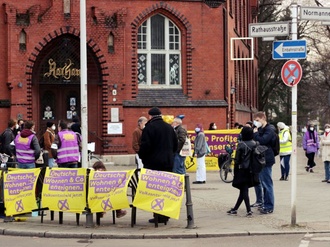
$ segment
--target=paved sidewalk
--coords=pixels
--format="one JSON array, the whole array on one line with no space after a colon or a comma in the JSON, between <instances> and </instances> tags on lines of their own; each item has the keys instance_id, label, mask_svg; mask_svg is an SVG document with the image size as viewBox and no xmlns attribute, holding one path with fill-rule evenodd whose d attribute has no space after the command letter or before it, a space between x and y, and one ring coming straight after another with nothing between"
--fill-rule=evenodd
<instances>
[{"instance_id":1,"label":"paved sidewalk","mask_svg":"<svg viewBox=\"0 0 330 247\"><path fill-rule=\"evenodd\" d=\"M167 225L161 224L156 228L147 221L153 214L137 209L137 223L134 228L130 228L130 215L131 209L127 209L128 213L125 217L116 220L116 224L112 224L112 213L108 212L101 220L101 226L86 228L86 219L82 214L79 227L75 222L75 214L69 213L64 213L63 225L58 224L58 213L55 213L55 221L50 221L49 211L44 218L44 224L40 223L40 217L29 217L25 222L12 222L8 223L0 222L0 234L9 235L67 238L179 238L214 237L233 235L276 234L326 232L330 232L330 215L329 211L330 201L330 184L320 182L324 177L324 167L320 158L316 158L317 165L313 173L307 173L304 168L307 161L301 148L298 148L297 183L296 218L297 226L291 226L291 181L279 181L280 176L279 157L273 168L273 175L275 194L275 209L273 214L261 215L255 208L253 218L245 218L245 207L243 202L238 212L238 216L228 216L225 212L233 207L238 195L238 190L220 180L219 172L207 172L207 184L191 184L195 179L195 173L189 173L193 205L194 221L194 228L187 229L187 219L185 203L185 197L183 203L179 220L170 219ZM134 167L117 166L114 170L133 169ZM250 189L251 204L255 199L254 190ZM96 221L94 214L94 222Z\"/></svg>"}]
</instances>

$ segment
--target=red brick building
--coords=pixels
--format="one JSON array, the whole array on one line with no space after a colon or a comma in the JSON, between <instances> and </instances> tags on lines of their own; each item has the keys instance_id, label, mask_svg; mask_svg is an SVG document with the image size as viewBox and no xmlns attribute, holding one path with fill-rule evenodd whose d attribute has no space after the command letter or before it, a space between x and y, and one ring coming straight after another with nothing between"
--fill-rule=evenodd
<instances>
[{"instance_id":1,"label":"red brick building","mask_svg":"<svg viewBox=\"0 0 330 247\"><path fill-rule=\"evenodd\" d=\"M163 114L174 115L185 114L184 123L188 129L193 129L196 123L202 123L207 130L209 122L216 122L219 128L233 127L234 122L243 122L251 119L251 113L257 109L257 56L254 50L253 60L231 61L231 37L248 37L248 23L256 22L257 0L228 1L194 0L172 0L168 1L150 0L87 0L87 18L88 100L88 115L89 141L96 141L96 153L107 154L132 153L131 142L132 133L140 116L146 116L149 109L154 106L161 108ZM0 101L1 129L5 128L9 118L33 119L36 123L37 130L42 131L47 121L71 120L74 115L80 115L80 31L79 0L8 0L3 2L0 14L0 86ZM246 40L233 41L233 56L247 59L251 53L251 42ZM113 134L112 127L119 130L117 134Z\"/></svg>"}]
</instances>

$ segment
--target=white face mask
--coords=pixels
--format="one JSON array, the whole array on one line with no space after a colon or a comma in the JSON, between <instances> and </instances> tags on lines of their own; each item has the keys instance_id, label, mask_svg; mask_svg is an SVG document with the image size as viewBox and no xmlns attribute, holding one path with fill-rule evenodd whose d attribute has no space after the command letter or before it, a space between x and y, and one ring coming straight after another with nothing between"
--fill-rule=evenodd
<instances>
[{"instance_id":1,"label":"white face mask","mask_svg":"<svg viewBox=\"0 0 330 247\"><path fill-rule=\"evenodd\" d=\"M314 131L314 128L312 127L310 127L310 131Z\"/></svg>"},{"instance_id":2,"label":"white face mask","mask_svg":"<svg viewBox=\"0 0 330 247\"><path fill-rule=\"evenodd\" d=\"M263 125L258 121L254 120L254 125L258 128L259 128Z\"/></svg>"},{"instance_id":3,"label":"white face mask","mask_svg":"<svg viewBox=\"0 0 330 247\"><path fill-rule=\"evenodd\" d=\"M15 127L17 129L19 129L19 125L17 123Z\"/></svg>"},{"instance_id":4,"label":"white face mask","mask_svg":"<svg viewBox=\"0 0 330 247\"><path fill-rule=\"evenodd\" d=\"M329 133L330 132L330 128L326 128L325 131L325 132Z\"/></svg>"},{"instance_id":5,"label":"white face mask","mask_svg":"<svg viewBox=\"0 0 330 247\"><path fill-rule=\"evenodd\" d=\"M197 133L201 131L201 129L197 127L196 129L195 127L195 132Z\"/></svg>"},{"instance_id":6,"label":"white face mask","mask_svg":"<svg viewBox=\"0 0 330 247\"><path fill-rule=\"evenodd\" d=\"M57 129L56 128L54 124L51 128L53 130Z\"/></svg>"}]
</instances>

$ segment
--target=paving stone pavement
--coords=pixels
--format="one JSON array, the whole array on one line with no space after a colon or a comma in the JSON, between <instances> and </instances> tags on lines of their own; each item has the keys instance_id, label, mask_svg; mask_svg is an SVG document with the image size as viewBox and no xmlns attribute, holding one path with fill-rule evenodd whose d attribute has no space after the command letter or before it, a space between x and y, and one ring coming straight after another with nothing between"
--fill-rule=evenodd
<instances>
[{"instance_id":1,"label":"paving stone pavement","mask_svg":"<svg viewBox=\"0 0 330 247\"><path fill-rule=\"evenodd\" d=\"M298 147L297 154L297 183L296 214L291 214L291 175L288 181L279 181L280 173L279 156L276 160L276 164L273 167L273 176L275 196L275 209L273 214L261 215L255 208L252 219L245 217L245 204L241 205L237 216L227 216L226 211L233 207L238 195L238 190L220 180L219 171L207 172L207 184L191 184L195 179L195 173L189 173L193 206L194 224L189 224L188 228L186 208L184 197L179 220L170 219L167 225L161 224L156 229L153 224L148 223L148 219L152 217L151 213L137 209L136 225L132 228L130 224L130 215L131 209L127 209L128 213L125 217L116 220L116 224L112 224L112 215L110 211L101 220L101 226L86 227L86 217L81 214L79 227L75 221L75 213L64 213L63 225L58 223L58 214L55 212L55 221L50 221L49 211L44 218L44 222L40 224L40 217L28 217L26 221L5 223L0 220L0 234L9 235L66 238L180 238L213 237L239 235L268 234L280 234L303 233L330 232L330 215L329 211L330 201L330 184L320 182L324 177L324 167L320 157L315 158L317 165L312 173L307 173L304 168L307 160L302 149ZM113 166L113 170L133 169L135 166ZM255 199L254 190L250 188L250 198L252 204ZM295 221L292 221L292 215L296 216ZM291 222L297 222L293 227Z\"/></svg>"}]
</instances>

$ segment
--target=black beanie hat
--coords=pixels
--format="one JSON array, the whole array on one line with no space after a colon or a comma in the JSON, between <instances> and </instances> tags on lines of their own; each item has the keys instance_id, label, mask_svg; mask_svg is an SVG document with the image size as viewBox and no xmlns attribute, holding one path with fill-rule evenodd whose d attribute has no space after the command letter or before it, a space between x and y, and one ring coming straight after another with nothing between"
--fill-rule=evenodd
<instances>
[{"instance_id":1,"label":"black beanie hat","mask_svg":"<svg viewBox=\"0 0 330 247\"><path fill-rule=\"evenodd\" d=\"M253 129L251 127L245 126L244 126L241 131L242 142L243 141L248 141L253 139Z\"/></svg>"},{"instance_id":2,"label":"black beanie hat","mask_svg":"<svg viewBox=\"0 0 330 247\"><path fill-rule=\"evenodd\" d=\"M46 126L49 128L53 126L54 123L52 122L47 122Z\"/></svg>"},{"instance_id":3,"label":"black beanie hat","mask_svg":"<svg viewBox=\"0 0 330 247\"><path fill-rule=\"evenodd\" d=\"M154 107L150 109L148 113L148 114L152 116L161 115L162 114L159 108L158 107Z\"/></svg>"}]
</instances>

